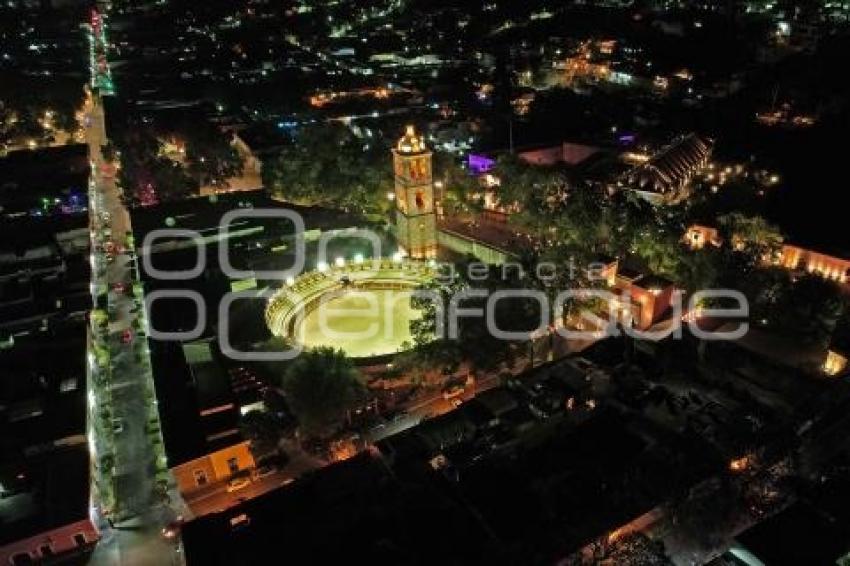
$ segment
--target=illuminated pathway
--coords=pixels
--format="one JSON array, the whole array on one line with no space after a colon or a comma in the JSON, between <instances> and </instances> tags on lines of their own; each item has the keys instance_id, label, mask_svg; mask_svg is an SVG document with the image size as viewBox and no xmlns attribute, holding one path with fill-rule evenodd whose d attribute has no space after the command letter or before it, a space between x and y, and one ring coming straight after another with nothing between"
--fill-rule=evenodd
<instances>
[{"instance_id":1,"label":"illuminated pathway","mask_svg":"<svg viewBox=\"0 0 850 566\"><path fill-rule=\"evenodd\" d=\"M93 564L163 565L181 563L180 549L160 536L161 530L176 514L173 508L182 509L182 501L173 486L164 453L146 335L147 324L132 239L129 213L121 201L121 192L115 181L115 166L104 159L101 148L108 142L102 97L113 94L111 77L102 63L105 59L104 21L95 11L91 21L92 77L93 92L86 104L87 138L91 168L89 201L92 244L92 291L96 305L91 318L89 349L89 434L93 465L92 501L93 513L103 536L92 557Z\"/></svg>"}]
</instances>

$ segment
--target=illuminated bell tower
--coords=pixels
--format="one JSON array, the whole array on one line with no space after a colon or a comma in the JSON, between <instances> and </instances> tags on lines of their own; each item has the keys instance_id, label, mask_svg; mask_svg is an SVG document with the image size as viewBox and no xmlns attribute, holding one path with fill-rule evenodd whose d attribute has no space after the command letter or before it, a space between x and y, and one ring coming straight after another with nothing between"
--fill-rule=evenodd
<instances>
[{"instance_id":1,"label":"illuminated bell tower","mask_svg":"<svg viewBox=\"0 0 850 566\"><path fill-rule=\"evenodd\" d=\"M437 235L432 176L432 154L425 145L422 137L417 136L413 126L408 126L405 134L393 150L394 166L396 214L396 233L399 244L409 257L419 259L436 257L437 247Z\"/></svg>"}]
</instances>

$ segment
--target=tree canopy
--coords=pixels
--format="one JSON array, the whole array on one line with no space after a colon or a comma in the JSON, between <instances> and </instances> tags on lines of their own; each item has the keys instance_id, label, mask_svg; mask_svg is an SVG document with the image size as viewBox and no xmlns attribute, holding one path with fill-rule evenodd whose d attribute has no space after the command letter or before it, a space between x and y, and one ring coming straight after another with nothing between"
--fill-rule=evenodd
<instances>
[{"instance_id":1,"label":"tree canopy","mask_svg":"<svg viewBox=\"0 0 850 566\"><path fill-rule=\"evenodd\" d=\"M392 190L392 163L388 149L372 138L359 138L346 126L336 123L303 127L293 142L285 147L277 157L263 162L262 176L265 188L274 196L290 202L338 207L368 214L379 214L388 211L390 203L386 194Z\"/></svg>"},{"instance_id":2,"label":"tree canopy","mask_svg":"<svg viewBox=\"0 0 850 566\"><path fill-rule=\"evenodd\" d=\"M363 392L363 388L358 378L358 373L350 359L340 350L323 347L304 352L291 363L284 374L281 385L287 400L298 421L301 431L308 435L323 435L331 432L340 424L346 413L360 398Z\"/></svg>"},{"instance_id":3,"label":"tree canopy","mask_svg":"<svg viewBox=\"0 0 850 566\"><path fill-rule=\"evenodd\" d=\"M455 370L462 360L470 362L475 369L493 369L502 364L512 365L516 358L518 347L527 343L528 339L504 340L494 336L487 324L486 316L457 316L457 338L446 337L435 340L439 315L443 316L443 326L447 334L450 327L450 305L452 298L463 292L483 292L485 296L471 296L458 302L458 307L462 309L486 309L488 296L500 290L513 290L530 288L527 280L514 268L503 273L499 267L487 266L476 262L459 264L455 277L433 282L425 288L442 296L442 302L446 307L441 314L430 298L412 298L414 307L421 309L423 313L419 319L411 321L411 331L416 347L414 363L426 367L441 367L449 371ZM530 298L507 296L495 302L493 321L498 329L504 332L523 333L529 334L538 329L541 320L540 305L536 300Z\"/></svg>"}]
</instances>

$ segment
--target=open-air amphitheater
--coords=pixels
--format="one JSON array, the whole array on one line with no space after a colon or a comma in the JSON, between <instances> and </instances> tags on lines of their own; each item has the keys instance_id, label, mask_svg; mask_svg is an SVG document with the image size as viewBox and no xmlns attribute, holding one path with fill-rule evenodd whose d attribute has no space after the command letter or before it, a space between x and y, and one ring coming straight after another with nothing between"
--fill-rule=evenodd
<instances>
[{"instance_id":1,"label":"open-air amphitheater","mask_svg":"<svg viewBox=\"0 0 850 566\"><path fill-rule=\"evenodd\" d=\"M411 293L436 276L436 265L432 262L394 258L348 262L338 261L333 265L320 264L319 268L291 279L269 299L265 313L266 324L273 334L308 348L326 346L341 348L352 358L365 358L390 354L400 351L411 341L409 323L421 314L410 306Z\"/></svg>"}]
</instances>

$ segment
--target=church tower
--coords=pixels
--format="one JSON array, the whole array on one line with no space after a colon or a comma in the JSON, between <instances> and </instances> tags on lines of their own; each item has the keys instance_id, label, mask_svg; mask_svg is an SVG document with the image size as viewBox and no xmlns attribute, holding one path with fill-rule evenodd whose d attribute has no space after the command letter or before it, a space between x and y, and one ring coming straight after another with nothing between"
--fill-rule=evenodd
<instances>
[{"instance_id":1,"label":"church tower","mask_svg":"<svg viewBox=\"0 0 850 566\"><path fill-rule=\"evenodd\" d=\"M393 150L395 187L396 219L396 234L399 244L409 257L416 259L432 258L436 257L437 247L437 235L432 176L432 154L425 145L422 137L417 135L412 125L408 126L405 134Z\"/></svg>"}]
</instances>

